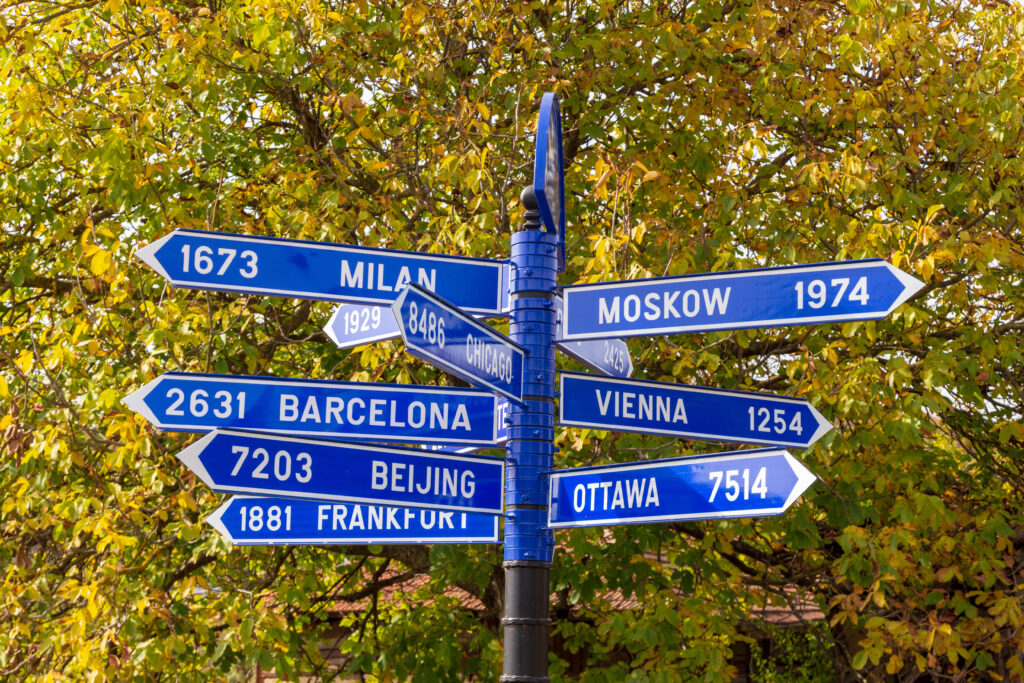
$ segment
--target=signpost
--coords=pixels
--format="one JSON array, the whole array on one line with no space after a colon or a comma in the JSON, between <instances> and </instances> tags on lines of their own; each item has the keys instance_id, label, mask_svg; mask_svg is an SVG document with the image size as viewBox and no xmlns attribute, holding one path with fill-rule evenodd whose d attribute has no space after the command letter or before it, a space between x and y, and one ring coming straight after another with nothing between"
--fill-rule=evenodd
<instances>
[{"instance_id":1,"label":"signpost","mask_svg":"<svg viewBox=\"0 0 1024 683\"><path fill-rule=\"evenodd\" d=\"M731 391L653 381L625 380L575 373L562 373L560 377L560 408L559 421L562 425L665 435L683 438L806 448L832 429L831 425L807 400L753 392Z\"/></svg>"},{"instance_id":2,"label":"signpost","mask_svg":"<svg viewBox=\"0 0 1024 683\"><path fill-rule=\"evenodd\" d=\"M205 520L234 545L325 545L494 543L498 541L498 516L486 514L315 501L262 497L233 496Z\"/></svg>"},{"instance_id":3,"label":"signpost","mask_svg":"<svg viewBox=\"0 0 1024 683\"><path fill-rule=\"evenodd\" d=\"M504 510L505 613L504 618L504 683L547 682L548 602L554 528L781 514L816 478L787 452L777 448L564 470L554 470L555 347L608 377L563 372L560 381L560 424L780 446L808 447L831 427L808 402L794 398L627 379L634 368L622 337L878 319L909 299L924 283L878 259L566 286L560 323L557 314L557 274L565 269L565 204L560 112L554 93L541 98L532 184L523 193L523 229L512 234L509 262L213 232L178 230L137 251L139 257L176 286L342 302L325 329L338 346L345 348L402 335L410 352L486 390L177 373L164 374L123 400L161 430L211 432L178 454L213 490L262 496L231 498L208 521L236 544L490 543L497 540L497 516ZM492 446L507 440L508 481L503 460L441 452ZM509 338L472 318L511 314ZM333 441L325 438L431 445L439 452Z\"/></svg>"},{"instance_id":4,"label":"signpost","mask_svg":"<svg viewBox=\"0 0 1024 683\"><path fill-rule=\"evenodd\" d=\"M423 288L410 283L400 294L392 306L408 352L476 386L493 392L514 401L522 401L524 349L506 337Z\"/></svg>"},{"instance_id":5,"label":"signpost","mask_svg":"<svg viewBox=\"0 0 1024 683\"><path fill-rule=\"evenodd\" d=\"M408 385L310 380L294 380L263 377L183 373L166 373L123 399L124 403L159 428L169 431L204 432L221 427L256 430L282 434L407 443L469 444L479 446L491 446L497 443L497 398L488 393L464 388L419 387Z\"/></svg>"},{"instance_id":6,"label":"signpost","mask_svg":"<svg viewBox=\"0 0 1024 683\"><path fill-rule=\"evenodd\" d=\"M184 287L366 304L390 305L402 289L411 282L424 286L469 312L501 315L504 288L501 261L306 241L189 230L177 230L137 251L137 256L174 285Z\"/></svg>"},{"instance_id":7,"label":"signpost","mask_svg":"<svg viewBox=\"0 0 1024 683\"><path fill-rule=\"evenodd\" d=\"M276 436L264 433L220 429L205 435L176 456L216 492L292 497L309 499L498 514L502 512L504 460L491 457L429 453L422 450Z\"/></svg>"},{"instance_id":8,"label":"signpost","mask_svg":"<svg viewBox=\"0 0 1024 683\"><path fill-rule=\"evenodd\" d=\"M760 516L781 514L815 481L815 477L786 451L775 449L760 449L722 454L710 457L687 457L636 463L558 470L552 473L548 526L554 528Z\"/></svg>"},{"instance_id":9,"label":"signpost","mask_svg":"<svg viewBox=\"0 0 1024 683\"><path fill-rule=\"evenodd\" d=\"M922 287L924 283L881 260L863 260L673 277L567 286L562 289L565 304L562 335L565 340L599 339L604 337L654 335L758 327L786 326L883 318Z\"/></svg>"}]
</instances>

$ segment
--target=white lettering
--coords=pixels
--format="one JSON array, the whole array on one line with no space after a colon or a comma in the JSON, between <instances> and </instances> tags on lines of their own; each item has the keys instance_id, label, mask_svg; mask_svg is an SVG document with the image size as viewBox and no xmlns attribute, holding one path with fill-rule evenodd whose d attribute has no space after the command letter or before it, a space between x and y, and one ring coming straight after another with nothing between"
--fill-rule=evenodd
<instances>
[{"instance_id":1,"label":"white lettering","mask_svg":"<svg viewBox=\"0 0 1024 683\"><path fill-rule=\"evenodd\" d=\"M472 498L475 492L475 480L473 472L467 470L462 473L461 478L460 492L463 498Z\"/></svg>"},{"instance_id":2,"label":"white lettering","mask_svg":"<svg viewBox=\"0 0 1024 683\"><path fill-rule=\"evenodd\" d=\"M607 303L607 300L603 297L599 299L599 325L610 323L618 323L619 319L620 300L620 296L615 296L612 300L610 308Z\"/></svg>"},{"instance_id":3,"label":"white lettering","mask_svg":"<svg viewBox=\"0 0 1024 683\"><path fill-rule=\"evenodd\" d=\"M610 391L605 392L605 398L603 402L601 399L601 394L602 392L598 389L594 389L597 396L599 411L602 416L606 415L609 404L612 394L612 392Z\"/></svg>"},{"instance_id":4,"label":"white lettering","mask_svg":"<svg viewBox=\"0 0 1024 683\"><path fill-rule=\"evenodd\" d=\"M280 399L279 420L283 422L291 422L298 419L298 397L290 394L282 394Z\"/></svg>"},{"instance_id":5,"label":"white lettering","mask_svg":"<svg viewBox=\"0 0 1024 683\"><path fill-rule=\"evenodd\" d=\"M725 315L731 290L731 287L726 287L724 296L719 288L715 288L712 292L710 298L708 290L703 290L704 300L708 315L715 315L718 308L718 314Z\"/></svg>"},{"instance_id":6,"label":"white lettering","mask_svg":"<svg viewBox=\"0 0 1024 683\"><path fill-rule=\"evenodd\" d=\"M308 421L313 421L317 423L321 422L319 410L316 400L314 396L309 396L303 411L300 421L304 423Z\"/></svg>"},{"instance_id":7,"label":"white lettering","mask_svg":"<svg viewBox=\"0 0 1024 683\"><path fill-rule=\"evenodd\" d=\"M376 460L372 462L372 477L371 488L377 490L386 489L388 485L388 474L387 463Z\"/></svg>"},{"instance_id":8,"label":"white lettering","mask_svg":"<svg viewBox=\"0 0 1024 683\"><path fill-rule=\"evenodd\" d=\"M634 322L639 318L641 306L639 297L636 295L629 295L624 299L623 310L623 315L626 321L630 322Z\"/></svg>"},{"instance_id":9,"label":"white lettering","mask_svg":"<svg viewBox=\"0 0 1024 683\"><path fill-rule=\"evenodd\" d=\"M688 317L695 317L700 311L700 296L696 290L688 290L683 293L683 299L682 303L683 309L683 314Z\"/></svg>"},{"instance_id":10,"label":"white lettering","mask_svg":"<svg viewBox=\"0 0 1024 683\"><path fill-rule=\"evenodd\" d=\"M341 287L363 288L363 262L356 264L354 272L351 269L350 263L344 259L341 264Z\"/></svg>"},{"instance_id":11,"label":"white lettering","mask_svg":"<svg viewBox=\"0 0 1024 683\"><path fill-rule=\"evenodd\" d=\"M349 425L361 425L365 420L365 416L361 416L356 420L353 409L357 403L361 409L365 408L365 402L360 398L356 397L349 400L347 408L347 417Z\"/></svg>"}]
</instances>

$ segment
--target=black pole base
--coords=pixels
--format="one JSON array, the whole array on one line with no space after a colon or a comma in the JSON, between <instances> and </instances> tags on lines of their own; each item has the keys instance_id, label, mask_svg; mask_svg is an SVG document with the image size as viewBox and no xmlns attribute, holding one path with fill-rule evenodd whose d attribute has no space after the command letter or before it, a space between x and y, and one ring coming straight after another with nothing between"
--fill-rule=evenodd
<instances>
[{"instance_id":1,"label":"black pole base","mask_svg":"<svg viewBox=\"0 0 1024 683\"><path fill-rule=\"evenodd\" d=\"M505 640L504 647L504 672L500 679L504 683L549 683L548 670L548 641L550 625L549 608L549 580L550 564L541 562L508 561L504 563L506 580L505 587L505 616L502 620Z\"/></svg>"}]
</instances>

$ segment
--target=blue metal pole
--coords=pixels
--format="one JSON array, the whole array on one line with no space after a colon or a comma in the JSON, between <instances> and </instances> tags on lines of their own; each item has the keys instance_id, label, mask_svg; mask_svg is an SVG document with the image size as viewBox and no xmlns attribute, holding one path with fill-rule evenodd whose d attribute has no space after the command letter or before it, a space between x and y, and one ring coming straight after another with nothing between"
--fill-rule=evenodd
<instances>
[{"instance_id":1,"label":"blue metal pole","mask_svg":"<svg viewBox=\"0 0 1024 683\"><path fill-rule=\"evenodd\" d=\"M558 237L556 233L542 231L534 188L528 186L520 198L526 211L523 230L512 234L510 299L512 314L509 337L527 349L524 367L524 406L512 404L507 449L504 548L505 594L503 683L548 683L549 593L549 575L554 545L553 534L547 527L549 476L553 466L556 313L554 295L558 270Z\"/></svg>"}]
</instances>

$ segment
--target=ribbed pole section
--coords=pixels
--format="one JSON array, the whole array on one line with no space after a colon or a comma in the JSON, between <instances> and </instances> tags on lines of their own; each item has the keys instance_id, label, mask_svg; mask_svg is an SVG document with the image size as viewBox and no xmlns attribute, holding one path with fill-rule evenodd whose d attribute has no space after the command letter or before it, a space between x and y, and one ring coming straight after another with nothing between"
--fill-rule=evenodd
<instances>
[{"instance_id":1,"label":"ribbed pole section","mask_svg":"<svg viewBox=\"0 0 1024 683\"><path fill-rule=\"evenodd\" d=\"M553 463L556 317L554 295L557 276L557 236L542 230L533 187L523 191L521 200L526 211L523 230L512 234L510 299L512 314L510 337L526 349L524 369L524 406L512 404L507 449L504 546L505 594L503 683L548 683L549 593L549 575L554 545L552 532L546 528L549 478Z\"/></svg>"}]
</instances>

